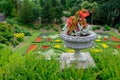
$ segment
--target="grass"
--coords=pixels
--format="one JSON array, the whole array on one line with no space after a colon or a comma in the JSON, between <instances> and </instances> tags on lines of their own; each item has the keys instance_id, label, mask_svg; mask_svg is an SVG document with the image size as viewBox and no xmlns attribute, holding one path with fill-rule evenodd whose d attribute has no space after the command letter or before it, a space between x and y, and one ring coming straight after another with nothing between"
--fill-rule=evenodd
<instances>
[{"instance_id":1,"label":"grass","mask_svg":"<svg viewBox=\"0 0 120 80\"><path fill-rule=\"evenodd\" d=\"M0 64L4 59L4 65L3 62L1 67L0 65L0 79L3 80L13 80L17 79L24 80L49 80L47 79L52 80L108 80L106 79L114 80L118 80L120 79L119 74L120 76L120 58L120 54L115 55L108 53L104 52L100 53L91 53L91 54L94 59L96 63L96 67L94 68L88 67L90 68L83 70L85 69L80 68L80 69L73 68L75 67L73 66L69 68L65 68L65 69L61 71L59 61L55 60L54 58L51 60L45 60L43 55L33 54L35 53L28 54L23 56L15 53L11 53L11 51L5 51L7 50L2 50L2 52L4 51L4 55L1 52L1 49L0 51L0 55L3 55L2 57L5 56L6 54L6 57L0 59Z\"/></svg>"}]
</instances>

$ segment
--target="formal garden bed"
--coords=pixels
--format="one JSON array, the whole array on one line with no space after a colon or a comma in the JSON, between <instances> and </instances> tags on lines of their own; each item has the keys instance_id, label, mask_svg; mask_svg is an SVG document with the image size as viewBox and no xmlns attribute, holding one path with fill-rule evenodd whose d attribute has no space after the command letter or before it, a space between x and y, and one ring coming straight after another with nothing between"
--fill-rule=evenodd
<instances>
[{"instance_id":1,"label":"formal garden bed","mask_svg":"<svg viewBox=\"0 0 120 80\"><path fill-rule=\"evenodd\" d=\"M60 57L61 53L66 52L74 53L74 50L72 49L66 48L63 43L63 39L62 41L61 38L60 39L59 34L53 33L48 33L50 34L45 33L44 34L40 34L35 40L35 41L32 42L32 44L36 44L38 48L37 50L34 50L36 53L41 53L46 55L48 55L44 53L49 52L49 50L51 51L52 49L52 52L58 54ZM120 43L119 42L120 39L114 36L109 35L111 34L103 33L98 33L98 37L95 41L95 46L91 48L84 50L82 51L94 53L99 53L106 52L111 54L112 53L114 54L115 49L117 52L120 47L119 46ZM27 52L28 53L30 51L32 51L32 49L29 49L28 47ZM34 49L34 47L32 48ZM45 35L46 34L48 35Z\"/></svg>"}]
</instances>

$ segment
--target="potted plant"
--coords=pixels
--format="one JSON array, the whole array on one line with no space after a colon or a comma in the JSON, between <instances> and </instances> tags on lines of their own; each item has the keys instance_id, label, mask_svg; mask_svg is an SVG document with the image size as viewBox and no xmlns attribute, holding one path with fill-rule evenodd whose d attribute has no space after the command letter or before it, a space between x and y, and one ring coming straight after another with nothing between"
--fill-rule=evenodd
<instances>
[{"instance_id":1,"label":"potted plant","mask_svg":"<svg viewBox=\"0 0 120 80\"><path fill-rule=\"evenodd\" d=\"M64 45L67 47L74 49L75 51L74 56L73 54L72 59L70 56L70 61L69 59L68 63L69 61L68 66L72 61L76 61L77 59L77 62L85 62L87 61L86 57L84 57L80 51L82 49L88 48L94 46L94 42L93 42L97 37L96 32L95 34L92 30L91 32L91 26L87 24L86 19L85 19L88 15L89 17L89 11L85 9L81 9L83 10L80 10L75 13L75 16L70 16L72 17L68 18L67 23L63 29L64 30L60 33L60 37L64 40Z\"/></svg>"}]
</instances>

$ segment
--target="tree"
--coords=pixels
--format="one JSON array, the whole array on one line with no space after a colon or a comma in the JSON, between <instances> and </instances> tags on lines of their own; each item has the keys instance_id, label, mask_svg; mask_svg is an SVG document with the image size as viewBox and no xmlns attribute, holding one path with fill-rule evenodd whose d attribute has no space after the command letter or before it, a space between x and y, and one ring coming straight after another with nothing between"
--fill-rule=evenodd
<instances>
[{"instance_id":1,"label":"tree","mask_svg":"<svg viewBox=\"0 0 120 80\"><path fill-rule=\"evenodd\" d=\"M94 15L96 11L98 8L98 4L95 2L91 3L87 1L85 1L81 4L81 8L89 10L91 14L91 24L93 24Z\"/></svg>"},{"instance_id":2,"label":"tree","mask_svg":"<svg viewBox=\"0 0 120 80\"><path fill-rule=\"evenodd\" d=\"M19 10L19 15L20 21L22 21L24 23L28 23L33 21L33 7L32 3L28 0L23 0L22 4L21 2L20 12Z\"/></svg>"},{"instance_id":3,"label":"tree","mask_svg":"<svg viewBox=\"0 0 120 80\"><path fill-rule=\"evenodd\" d=\"M12 2L10 1L12 0L1 0L0 3L0 11L4 13L7 17L11 17L12 15L12 11L14 7Z\"/></svg>"},{"instance_id":4,"label":"tree","mask_svg":"<svg viewBox=\"0 0 120 80\"><path fill-rule=\"evenodd\" d=\"M63 8L60 2L61 1L54 0L50 0L51 4L53 8L53 11L54 19L57 23L58 22L60 21L62 16L63 16Z\"/></svg>"},{"instance_id":5,"label":"tree","mask_svg":"<svg viewBox=\"0 0 120 80\"><path fill-rule=\"evenodd\" d=\"M53 12L53 8L50 2L48 1L46 2L45 2L43 7L41 11L41 13L42 23L43 23L47 24L52 23L52 22L54 18Z\"/></svg>"},{"instance_id":6,"label":"tree","mask_svg":"<svg viewBox=\"0 0 120 80\"><path fill-rule=\"evenodd\" d=\"M48 24L54 22L59 22L60 21L63 14L63 8L60 3L60 1L54 0L46 0L48 1L43 1L41 2L45 5L42 6L41 13L42 23Z\"/></svg>"}]
</instances>

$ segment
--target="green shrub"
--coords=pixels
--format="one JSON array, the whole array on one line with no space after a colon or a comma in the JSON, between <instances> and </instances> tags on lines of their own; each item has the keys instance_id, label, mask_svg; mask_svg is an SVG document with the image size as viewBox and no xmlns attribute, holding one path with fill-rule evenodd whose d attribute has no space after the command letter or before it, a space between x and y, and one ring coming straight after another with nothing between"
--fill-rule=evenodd
<instances>
[{"instance_id":1,"label":"green shrub","mask_svg":"<svg viewBox=\"0 0 120 80\"><path fill-rule=\"evenodd\" d=\"M26 37L27 36L31 36L32 35L28 30L20 28L20 26L16 24L14 24L14 29L15 33L24 33Z\"/></svg>"},{"instance_id":2,"label":"green shrub","mask_svg":"<svg viewBox=\"0 0 120 80\"><path fill-rule=\"evenodd\" d=\"M99 30L101 27L102 26L95 26L97 27L95 28Z\"/></svg>"},{"instance_id":3,"label":"green shrub","mask_svg":"<svg viewBox=\"0 0 120 80\"><path fill-rule=\"evenodd\" d=\"M16 33L20 33L21 31L21 27L20 29L19 25L15 24L13 25L14 27L14 32Z\"/></svg>"},{"instance_id":4,"label":"green shrub","mask_svg":"<svg viewBox=\"0 0 120 80\"><path fill-rule=\"evenodd\" d=\"M25 36L31 36L32 34L27 30L23 29L22 28L21 33L24 33Z\"/></svg>"},{"instance_id":5,"label":"green shrub","mask_svg":"<svg viewBox=\"0 0 120 80\"><path fill-rule=\"evenodd\" d=\"M12 43L13 39L13 28L10 24L6 23L0 23L0 43L7 44L8 45Z\"/></svg>"},{"instance_id":6,"label":"green shrub","mask_svg":"<svg viewBox=\"0 0 120 80\"><path fill-rule=\"evenodd\" d=\"M44 28L46 28L46 30L50 30L50 26L48 25Z\"/></svg>"},{"instance_id":7,"label":"green shrub","mask_svg":"<svg viewBox=\"0 0 120 80\"><path fill-rule=\"evenodd\" d=\"M96 27L92 27L92 30L95 31L96 29Z\"/></svg>"},{"instance_id":8,"label":"green shrub","mask_svg":"<svg viewBox=\"0 0 120 80\"><path fill-rule=\"evenodd\" d=\"M98 30L102 27L99 25L92 27L92 30L95 31L97 29Z\"/></svg>"},{"instance_id":9,"label":"green shrub","mask_svg":"<svg viewBox=\"0 0 120 80\"><path fill-rule=\"evenodd\" d=\"M11 24L12 25L13 25L18 22L14 19L6 19L7 23Z\"/></svg>"},{"instance_id":10,"label":"green shrub","mask_svg":"<svg viewBox=\"0 0 120 80\"><path fill-rule=\"evenodd\" d=\"M14 47L18 45L19 45L19 41L18 40L14 40L16 41L13 41L13 45Z\"/></svg>"},{"instance_id":11,"label":"green shrub","mask_svg":"<svg viewBox=\"0 0 120 80\"><path fill-rule=\"evenodd\" d=\"M56 31L60 31L58 29L54 27L53 29Z\"/></svg>"},{"instance_id":12,"label":"green shrub","mask_svg":"<svg viewBox=\"0 0 120 80\"><path fill-rule=\"evenodd\" d=\"M104 31L109 31L110 30L110 26L106 25L104 27Z\"/></svg>"}]
</instances>

